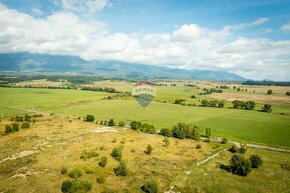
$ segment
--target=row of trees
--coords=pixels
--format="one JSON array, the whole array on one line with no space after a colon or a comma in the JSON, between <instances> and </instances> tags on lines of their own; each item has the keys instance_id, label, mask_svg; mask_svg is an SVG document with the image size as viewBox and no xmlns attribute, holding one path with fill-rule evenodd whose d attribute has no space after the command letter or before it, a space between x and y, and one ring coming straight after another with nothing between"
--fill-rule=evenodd
<instances>
[{"instance_id":1,"label":"row of trees","mask_svg":"<svg viewBox=\"0 0 290 193\"><path fill-rule=\"evenodd\" d=\"M21 125L21 126L17 123L13 123L10 125L5 125L5 132L6 134L16 132L18 132L20 127L23 129L27 128L31 127L30 126L29 122L23 122Z\"/></svg>"},{"instance_id":2,"label":"row of trees","mask_svg":"<svg viewBox=\"0 0 290 193\"><path fill-rule=\"evenodd\" d=\"M115 88L103 87L84 87L82 88L81 89L81 90L94 91L106 92L113 93L119 93Z\"/></svg>"},{"instance_id":3,"label":"row of trees","mask_svg":"<svg viewBox=\"0 0 290 193\"><path fill-rule=\"evenodd\" d=\"M139 121L132 121L130 124L131 129L136 130L138 130L142 132L152 134L156 134L156 129L154 125L146 123L143 123L143 124Z\"/></svg>"},{"instance_id":4,"label":"row of trees","mask_svg":"<svg viewBox=\"0 0 290 193\"><path fill-rule=\"evenodd\" d=\"M238 100L234 100L232 103L233 104L233 108L237 109L240 108L240 109L253 110L255 108L256 104L254 101L246 101L246 102Z\"/></svg>"},{"instance_id":5,"label":"row of trees","mask_svg":"<svg viewBox=\"0 0 290 193\"><path fill-rule=\"evenodd\" d=\"M209 101L205 99L204 98L201 102L201 106L208 107L214 107L223 108L225 104L225 103L224 101L212 100Z\"/></svg>"},{"instance_id":6,"label":"row of trees","mask_svg":"<svg viewBox=\"0 0 290 193\"><path fill-rule=\"evenodd\" d=\"M96 120L97 124L110 126L114 126L119 125L117 126L123 127L125 126L125 122L123 121L119 121L118 125L117 123L115 123L114 119L110 119L109 121L104 120L106 121L99 120L101 121L97 121ZM95 117L92 115L88 115L83 119L87 122L93 122L95 121Z\"/></svg>"}]
</instances>

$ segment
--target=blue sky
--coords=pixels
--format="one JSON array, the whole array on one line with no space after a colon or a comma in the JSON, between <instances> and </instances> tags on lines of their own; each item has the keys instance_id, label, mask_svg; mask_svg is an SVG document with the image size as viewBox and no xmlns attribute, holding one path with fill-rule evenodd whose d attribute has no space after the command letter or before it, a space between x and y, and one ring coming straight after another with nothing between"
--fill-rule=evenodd
<instances>
[{"instance_id":1,"label":"blue sky","mask_svg":"<svg viewBox=\"0 0 290 193\"><path fill-rule=\"evenodd\" d=\"M24 0L1 0L3 17L0 21L0 26L4 29L6 45L0 46L0 52L9 52L26 51L40 53L60 53L79 56L85 59L93 59L106 60L110 59L178 68L224 70L237 73L248 78L254 78L261 79L268 78L284 80L289 80L290 74L290 44L290 0L206 0L202 1L192 0ZM30 30L19 22L19 18L23 18L23 23L32 24ZM44 28L49 33L49 38L41 34ZM11 40L19 37L20 41ZM55 29L50 28L55 25ZM65 31L70 27L70 31ZM60 35L62 39L58 39Z\"/></svg>"}]
</instances>

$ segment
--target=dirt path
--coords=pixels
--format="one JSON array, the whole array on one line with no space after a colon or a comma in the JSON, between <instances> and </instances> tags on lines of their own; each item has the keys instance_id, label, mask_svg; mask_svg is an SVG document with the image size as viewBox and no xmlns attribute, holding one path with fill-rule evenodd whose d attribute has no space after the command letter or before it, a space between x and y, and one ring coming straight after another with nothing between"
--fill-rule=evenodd
<instances>
[{"instance_id":1,"label":"dirt path","mask_svg":"<svg viewBox=\"0 0 290 193\"><path fill-rule=\"evenodd\" d=\"M36 153L36 151L28 150L27 151L23 151L19 153L12 155L1 160L0 159L0 164L8 160L12 160L23 157L31 155L35 153Z\"/></svg>"},{"instance_id":2,"label":"dirt path","mask_svg":"<svg viewBox=\"0 0 290 193\"><path fill-rule=\"evenodd\" d=\"M199 166L203 164L217 156L221 153L227 150L228 149L225 149L221 150L213 155L209 157L202 161L196 163L198 164L195 165Z\"/></svg>"}]
</instances>

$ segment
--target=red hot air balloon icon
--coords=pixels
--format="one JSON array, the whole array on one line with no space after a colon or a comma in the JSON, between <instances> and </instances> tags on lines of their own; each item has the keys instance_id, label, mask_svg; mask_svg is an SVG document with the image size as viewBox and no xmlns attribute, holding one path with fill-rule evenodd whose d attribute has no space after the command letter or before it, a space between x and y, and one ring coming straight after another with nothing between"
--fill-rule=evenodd
<instances>
[{"instance_id":1,"label":"red hot air balloon icon","mask_svg":"<svg viewBox=\"0 0 290 193\"><path fill-rule=\"evenodd\" d=\"M134 87L132 91L132 95L139 104L144 108L146 108L154 98L156 94L156 90L153 85L152 83L144 81L140 82L138 82Z\"/></svg>"}]
</instances>

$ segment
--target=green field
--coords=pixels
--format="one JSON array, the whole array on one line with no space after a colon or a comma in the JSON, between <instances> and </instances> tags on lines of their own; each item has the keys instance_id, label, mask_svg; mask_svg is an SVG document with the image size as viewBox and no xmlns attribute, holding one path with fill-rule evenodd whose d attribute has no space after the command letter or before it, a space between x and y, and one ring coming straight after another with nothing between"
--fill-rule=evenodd
<instances>
[{"instance_id":1,"label":"green field","mask_svg":"<svg viewBox=\"0 0 290 193\"><path fill-rule=\"evenodd\" d=\"M142 109L132 97L110 100L102 99L112 94L103 92L83 91L77 90L55 89L17 88L0 88L1 98L0 105L18 107L28 109L32 109L34 104L35 110L45 111L55 113L82 117L91 114L95 116L97 120L107 120L112 118L118 121L122 120L129 124L130 121L135 120L154 124L159 129L166 127L171 127L178 122L183 122L196 124L202 128L211 127L213 136L220 137L226 137L233 140L256 143L289 148L290 146L289 134L290 128L290 115L288 114L290 107L285 105L274 106L274 113L264 113L257 111L251 111L231 109L229 101L223 109L206 107L173 105L169 103L152 102L146 109ZM157 87L157 99L168 100L173 100L179 98L184 98L190 100L190 94L199 92L195 89L186 87ZM197 101L208 96L199 97L193 100L196 104L200 103ZM282 115L278 112L285 112L287 115ZM9 113L14 112L10 108ZM259 104L257 110L262 106Z\"/></svg>"}]
</instances>

